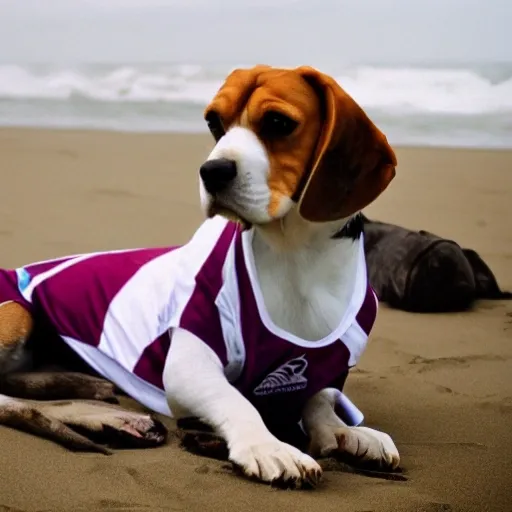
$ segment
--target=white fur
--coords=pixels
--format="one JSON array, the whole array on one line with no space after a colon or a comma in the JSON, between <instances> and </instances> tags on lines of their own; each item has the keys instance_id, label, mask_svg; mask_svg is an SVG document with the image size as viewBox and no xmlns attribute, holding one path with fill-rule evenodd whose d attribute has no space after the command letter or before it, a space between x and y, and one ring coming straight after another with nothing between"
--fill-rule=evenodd
<instances>
[{"instance_id":1,"label":"white fur","mask_svg":"<svg viewBox=\"0 0 512 512\"><path fill-rule=\"evenodd\" d=\"M257 280L266 310L276 326L305 340L318 341L330 334L339 324L350 302L358 263L359 243L347 238L332 239L332 235L344 226L346 219L331 223L310 223L299 216L292 201L284 201L280 209L281 219L270 219L267 211L270 194L267 183L269 163L265 148L253 132L244 128L234 127L218 142L208 158L228 158L236 161L238 173L232 185L220 196L214 199L201 187L201 203L207 214L215 200L254 225L251 246ZM196 415L217 430L227 441L231 460L238 464L246 475L268 482L278 479L293 479L298 486L307 481L315 483L321 474L320 467L313 459L272 436L253 405L228 383L220 361L214 352L198 338L183 330L175 330L164 373L164 383L170 407L177 415ZM364 427L347 427L335 413L337 390L325 389L313 397L304 407L303 424L320 454L325 455L338 450L366 460L378 461L384 466L395 468L400 460L395 446L389 435Z\"/></svg>"},{"instance_id":2,"label":"white fur","mask_svg":"<svg viewBox=\"0 0 512 512\"><path fill-rule=\"evenodd\" d=\"M400 459L398 451L392 439L388 434L366 427L348 427L335 412L335 407L341 398L341 391L331 388L326 388L315 395L307 403L303 412L303 425L310 438L313 450L317 455L324 456L341 449L345 452L364 461L379 462L382 466L394 469L398 467Z\"/></svg>"},{"instance_id":3,"label":"white fur","mask_svg":"<svg viewBox=\"0 0 512 512\"><path fill-rule=\"evenodd\" d=\"M233 127L218 142L206 160L225 158L235 161L237 166L237 176L227 190L219 194L214 198L206 192L201 181L200 184L200 196L203 209L208 213L213 203L233 211L242 218L252 223L265 223L271 220L268 211L270 192L267 181L270 165L266 150L256 135L252 131L242 127Z\"/></svg>"},{"instance_id":4,"label":"white fur","mask_svg":"<svg viewBox=\"0 0 512 512\"><path fill-rule=\"evenodd\" d=\"M172 335L171 346L164 370L163 378L170 406L177 418L192 414L212 426L226 441L228 445L230 460L240 467L247 476L254 477L266 482L271 482L278 479L293 480L300 486L305 480L315 484L321 474L321 468L312 458L293 447L278 440L266 428L259 414L249 401L230 385L224 375L222 364L215 352L198 338L184 330L176 329Z\"/></svg>"},{"instance_id":5,"label":"white fur","mask_svg":"<svg viewBox=\"0 0 512 512\"><path fill-rule=\"evenodd\" d=\"M342 239L334 240L330 238L335 230L332 225L310 223L301 218L294 208L283 221L271 226L255 227L252 245L258 283L262 293L265 306L274 324L297 337L310 341L320 341L334 331L339 325L352 297L359 258L359 244L351 239Z\"/></svg>"},{"instance_id":6,"label":"white fur","mask_svg":"<svg viewBox=\"0 0 512 512\"><path fill-rule=\"evenodd\" d=\"M347 219L332 223L314 224L301 218L290 198L282 199L279 211L279 222L272 222L267 212L270 193L267 182L270 164L264 146L254 133L246 128L234 126L218 142L206 160L226 158L236 161L237 175L232 185L214 200L232 210L242 218L257 225L252 245L258 281L264 297L265 307L275 324L284 330L304 339L314 341L324 338L338 326L350 300L356 272L359 245L350 239L331 240L331 236L344 225ZM200 182L201 207L208 213L213 199Z\"/></svg>"}]
</instances>

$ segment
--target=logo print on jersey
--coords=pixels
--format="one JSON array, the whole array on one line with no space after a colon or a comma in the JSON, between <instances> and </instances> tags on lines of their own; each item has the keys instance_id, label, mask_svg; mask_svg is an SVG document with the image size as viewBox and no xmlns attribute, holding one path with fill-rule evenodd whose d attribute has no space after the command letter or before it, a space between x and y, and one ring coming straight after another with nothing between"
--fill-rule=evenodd
<instances>
[{"instance_id":1,"label":"logo print on jersey","mask_svg":"<svg viewBox=\"0 0 512 512\"><path fill-rule=\"evenodd\" d=\"M308 365L305 355L291 360L290 360L268 375L265 378L254 390L254 394L259 395L267 395L273 393L287 392L300 390L306 388L307 384L307 378L303 375Z\"/></svg>"}]
</instances>

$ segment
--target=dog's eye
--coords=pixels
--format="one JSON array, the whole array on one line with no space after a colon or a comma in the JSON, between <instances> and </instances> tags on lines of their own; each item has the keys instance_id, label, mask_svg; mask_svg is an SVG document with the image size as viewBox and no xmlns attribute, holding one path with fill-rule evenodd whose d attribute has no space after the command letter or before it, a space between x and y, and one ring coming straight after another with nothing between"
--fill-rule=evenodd
<instances>
[{"instance_id":1,"label":"dog's eye","mask_svg":"<svg viewBox=\"0 0 512 512\"><path fill-rule=\"evenodd\" d=\"M215 111L210 111L205 117L208 127L216 142L218 142L225 134L225 132L219 115Z\"/></svg>"},{"instance_id":2,"label":"dog's eye","mask_svg":"<svg viewBox=\"0 0 512 512\"><path fill-rule=\"evenodd\" d=\"M261 123L260 132L261 136L268 138L285 137L291 135L299 123L285 115L278 112L270 111L264 115Z\"/></svg>"}]
</instances>

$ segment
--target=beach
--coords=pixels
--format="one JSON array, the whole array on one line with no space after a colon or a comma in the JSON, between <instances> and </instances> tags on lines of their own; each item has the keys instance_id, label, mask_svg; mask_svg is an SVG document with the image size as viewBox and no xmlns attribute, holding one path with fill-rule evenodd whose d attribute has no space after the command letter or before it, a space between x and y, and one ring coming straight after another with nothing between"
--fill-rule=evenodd
<instances>
[{"instance_id":1,"label":"beach","mask_svg":"<svg viewBox=\"0 0 512 512\"><path fill-rule=\"evenodd\" d=\"M240 478L225 463L185 453L172 434L166 446L157 449L116 451L112 456L72 453L53 443L0 426L0 511L69 511L270 511L274 510L371 512L512 511L512 301L481 301L468 313L421 315L391 310L382 304L367 350L347 381L346 392L366 415L366 424L390 434L400 450L405 481L380 480L344 471L326 471L321 486L313 491L281 491ZM91 251L185 243L203 220L199 205L197 170L214 144L206 134L172 134L0 128L1 177L0 198L0 266L10 267L48 258ZM387 191L364 212L372 218L433 232L476 250L492 268L502 289L512 289L512 150L452 149L397 147L397 175Z\"/></svg>"}]
</instances>

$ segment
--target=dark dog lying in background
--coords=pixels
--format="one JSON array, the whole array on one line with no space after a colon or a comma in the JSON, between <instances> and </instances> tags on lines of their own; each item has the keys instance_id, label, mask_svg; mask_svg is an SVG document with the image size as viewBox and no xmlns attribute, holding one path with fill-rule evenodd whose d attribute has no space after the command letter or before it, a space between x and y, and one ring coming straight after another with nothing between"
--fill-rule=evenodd
<instances>
[{"instance_id":1,"label":"dark dog lying in background","mask_svg":"<svg viewBox=\"0 0 512 512\"><path fill-rule=\"evenodd\" d=\"M512 299L512 293L501 291L491 270L474 250L461 248L455 241L445 239L423 230L414 231L395 225L369 219L362 215L365 237L365 250L370 281L380 301L388 303L390 307L412 312L438 312L463 311L469 309L476 299Z\"/></svg>"}]
</instances>

